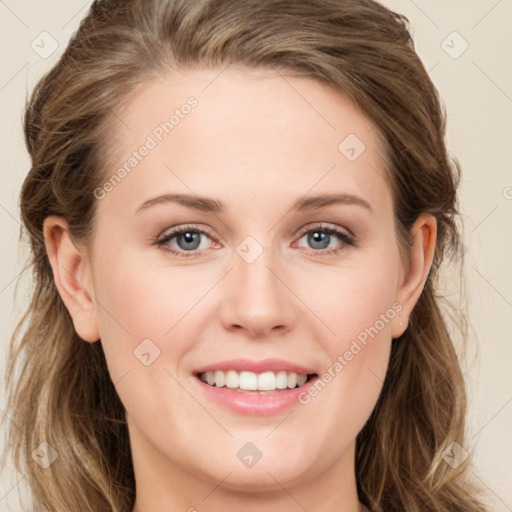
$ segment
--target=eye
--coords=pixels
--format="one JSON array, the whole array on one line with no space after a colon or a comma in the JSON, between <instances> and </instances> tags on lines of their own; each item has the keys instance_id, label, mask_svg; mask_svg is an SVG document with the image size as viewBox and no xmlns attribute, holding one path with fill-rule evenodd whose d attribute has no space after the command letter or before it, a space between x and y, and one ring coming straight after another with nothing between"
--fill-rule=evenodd
<instances>
[{"instance_id":1,"label":"eye","mask_svg":"<svg viewBox=\"0 0 512 512\"><path fill-rule=\"evenodd\" d=\"M302 232L301 236L299 240L305 239L306 243L313 249L310 253L315 255L319 254L326 255L336 254L343 250L346 246L355 246L355 238L350 234L336 228L319 225Z\"/></svg>"},{"instance_id":2,"label":"eye","mask_svg":"<svg viewBox=\"0 0 512 512\"><path fill-rule=\"evenodd\" d=\"M159 238L156 243L159 247L163 247L173 254L182 257L187 257L197 255L197 252L202 250L208 248L208 244L201 247L202 238L205 237L211 239L208 233L196 227L190 226L185 226L173 230Z\"/></svg>"},{"instance_id":3,"label":"eye","mask_svg":"<svg viewBox=\"0 0 512 512\"><path fill-rule=\"evenodd\" d=\"M211 247L220 247L218 243L212 240L212 238L206 231L194 226L184 226L174 229L157 239L155 243L158 247L161 247L172 254L181 257L187 257L198 256L200 252ZM356 246L355 237L347 232L331 227L323 225L319 225L302 231L298 242L304 239L311 248L308 252L313 255L320 255L324 256L337 254L348 246ZM208 238L211 242L201 243Z\"/></svg>"}]
</instances>

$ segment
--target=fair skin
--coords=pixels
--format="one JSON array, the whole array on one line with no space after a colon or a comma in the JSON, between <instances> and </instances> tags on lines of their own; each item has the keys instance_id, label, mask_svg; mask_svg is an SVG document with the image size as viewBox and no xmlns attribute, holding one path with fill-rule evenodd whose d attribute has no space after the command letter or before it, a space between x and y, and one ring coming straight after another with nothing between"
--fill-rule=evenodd
<instances>
[{"instance_id":1,"label":"fair skin","mask_svg":"<svg viewBox=\"0 0 512 512\"><path fill-rule=\"evenodd\" d=\"M193 95L199 104L112 190L99 200L93 240L87 246L72 242L66 221L56 215L45 220L44 233L57 288L84 343L101 339L112 380L125 407L134 464L138 512L205 511L276 511L353 512L365 510L358 501L354 468L355 440L376 404L386 372L392 340L404 333L410 312L419 298L432 262L436 233L435 218L422 214L412 227L411 265L403 265L396 241L391 190L383 178L383 164L374 127L344 96L314 80L231 68L218 75L220 70L197 70L146 81L116 114L112 158L119 167L173 111ZM263 416L235 413L203 394L192 371L207 364L234 358L279 358L316 369L321 376L358 336L396 303L401 308L308 405L297 403L281 413ZM225 204L224 212L204 212L166 201L137 210L146 200L170 193L211 197ZM355 195L370 205L336 203L303 212L291 207L302 197L333 193ZM154 243L159 236L184 225L206 231L197 249L189 250L181 236L159 246ZM367 148L352 162L337 149L348 134L356 134ZM329 248L320 248L306 230L323 232L319 224L355 236L355 246L334 235L324 235ZM147 338L160 349L160 355L147 367L134 356L134 349ZM264 251L250 264L237 253L237 246L250 235ZM259 449L263 457L249 469L236 454L249 441ZM174 255L168 249L193 255L188 257ZM104 173L110 178L117 166Z\"/></svg>"}]
</instances>

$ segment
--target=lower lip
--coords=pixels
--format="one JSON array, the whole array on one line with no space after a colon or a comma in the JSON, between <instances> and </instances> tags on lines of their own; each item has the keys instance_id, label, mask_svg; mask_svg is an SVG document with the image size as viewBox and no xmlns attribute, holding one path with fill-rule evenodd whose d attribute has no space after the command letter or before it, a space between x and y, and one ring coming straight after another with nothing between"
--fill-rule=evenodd
<instances>
[{"instance_id":1,"label":"lower lip","mask_svg":"<svg viewBox=\"0 0 512 512\"><path fill-rule=\"evenodd\" d=\"M199 384L201 388L207 396L223 406L235 412L247 415L260 416L273 415L284 411L295 404L299 403L299 395L308 391L309 387L315 383L319 376L312 378L302 386L292 389L261 393L253 392L239 392L226 387L221 388L208 385L199 378L194 375L194 380Z\"/></svg>"}]
</instances>

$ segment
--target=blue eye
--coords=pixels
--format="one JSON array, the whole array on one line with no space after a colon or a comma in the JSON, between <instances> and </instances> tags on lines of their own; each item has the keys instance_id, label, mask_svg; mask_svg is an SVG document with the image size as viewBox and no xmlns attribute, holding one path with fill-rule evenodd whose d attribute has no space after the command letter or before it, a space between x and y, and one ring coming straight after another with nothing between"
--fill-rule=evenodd
<instances>
[{"instance_id":1,"label":"blue eye","mask_svg":"<svg viewBox=\"0 0 512 512\"><path fill-rule=\"evenodd\" d=\"M202 234L195 232L187 231L180 234L173 236L176 238L176 242L180 249L187 250L189 249L194 250L198 249L201 241ZM181 244L180 242L184 242Z\"/></svg>"},{"instance_id":2,"label":"blue eye","mask_svg":"<svg viewBox=\"0 0 512 512\"><path fill-rule=\"evenodd\" d=\"M352 246L356 245L353 237L347 233L330 227L319 226L303 232L299 240L300 242L304 237L311 248L315 249L311 254L329 255L336 254L343 250L345 245ZM339 243L332 247L331 242L336 242L336 238ZM340 247L339 241L342 242Z\"/></svg>"},{"instance_id":3,"label":"blue eye","mask_svg":"<svg viewBox=\"0 0 512 512\"><path fill-rule=\"evenodd\" d=\"M303 231L299 237L299 241L305 238L307 243L310 247L309 254L316 256L320 255L324 256L337 254L348 246L355 246L355 238L346 232L330 227L320 225ZM202 237L212 240L208 233L194 226L183 226L172 231L164 235L156 241L156 246L163 247L175 256L183 257L197 256L199 252L208 248L208 243L205 247L201 247ZM335 246L331 245L334 240Z\"/></svg>"},{"instance_id":4,"label":"blue eye","mask_svg":"<svg viewBox=\"0 0 512 512\"><path fill-rule=\"evenodd\" d=\"M193 251L202 250L199 248L201 241L201 237L204 236L210 238L208 234L204 231L193 227L182 227L167 234L157 241L157 246L167 246L167 250L174 254L185 257L194 255ZM174 241L178 248L178 250L170 243Z\"/></svg>"}]
</instances>

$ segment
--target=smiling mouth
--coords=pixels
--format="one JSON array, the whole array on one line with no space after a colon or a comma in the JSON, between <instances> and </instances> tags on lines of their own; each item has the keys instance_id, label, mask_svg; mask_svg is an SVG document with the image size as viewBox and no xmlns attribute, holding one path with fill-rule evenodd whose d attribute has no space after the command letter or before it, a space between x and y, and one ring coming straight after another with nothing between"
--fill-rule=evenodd
<instances>
[{"instance_id":1,"label":"smiling mouth","mask_svg":"<svg viewBox=\"0 0 512 512\"><path fill-rule=\"evenodd\" d=\"M247 371L226 370L228 371L217 370L198 373L194 375L204 383L215 388L224 388L241 393L266 394L285 391L298 388L303 386L310 381L318 377L317 373L309 374L299 374L294 372L282 371L275 372L269 371L258 373Z\"/></svg>"}]
</instances>

